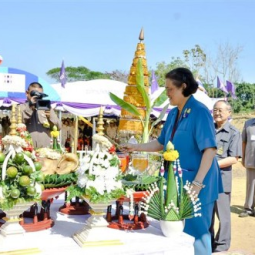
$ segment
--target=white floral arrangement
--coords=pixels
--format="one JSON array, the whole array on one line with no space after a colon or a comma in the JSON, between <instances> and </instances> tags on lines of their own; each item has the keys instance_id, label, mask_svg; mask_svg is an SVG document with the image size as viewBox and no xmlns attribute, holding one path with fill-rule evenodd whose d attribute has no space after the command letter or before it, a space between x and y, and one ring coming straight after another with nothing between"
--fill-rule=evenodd
<instances>
[{"instance_id":1,"label":"white floral arrangement","mask_svg":"<svg viewBox=\"0 0 255 255\"><path fill-rule=\"evenodd\" d=\"M15 136L7 135L3 138L2 139L2 144L5 145L9 146L12 145L12 146L25 148L27 145L26 141L22 138L18 136Z\"/></svg>"},{"instance_id":2,"label":"white floral arrangement","mask_svg":"<svg viewBox=\"0 0 255 255\"><path fill-rule=\"evenodd\" d=\"M18 132L23 132L27 130L26 125L23 123L18 123L16 129Z\"/></svg>"},{"instance_id":3,"label":"white floral arrangement","mask_svg":"<svg viewBox=\"0 0 255 255\"><path fill-rule=\"evenodd\" d=\"M46 154L46 158L52 159L55 160L56 159L60 159L62 155L59 153L55 151L48 151Z\"/></svg>"},{"instance_id":4,"label":"white floral arrangement","mask_svg":"<svg viewBox=\"0 0 255 255\"><path fill-rule=\"evenodd\" d=\"M80 160L80 165L77 171L78 178L77 180L77 184L68 188L68 190L70 193L69 197L80 196L87 198L91 201L89 202L98 203L107 202L111 200L117 199L125 194L122 186L121 177L120 161L118 157L115 152L114 147L108 139L97 134L92 137L92 138L96 144L96 149L91 152L87 152L85 156Z\"/></svg>"},{"instance_id":5,"label":"white floral arrangement","mask_svg":"<svg viewBox=\"0 0 255 255\"><path fill-rule=\"evenodd\" d=\"M92 138L95 143L99 146L102 151L109 150L113 145L107 138L103 136L98 134L94 134Z\"/></svg>"}]
</instances>

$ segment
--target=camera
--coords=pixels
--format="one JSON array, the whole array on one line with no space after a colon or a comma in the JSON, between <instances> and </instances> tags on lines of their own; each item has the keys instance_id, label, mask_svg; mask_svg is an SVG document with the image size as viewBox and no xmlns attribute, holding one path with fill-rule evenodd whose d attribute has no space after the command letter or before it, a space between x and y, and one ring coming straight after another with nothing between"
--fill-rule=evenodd
<instances>
[{"instance_id":1,"label":"camera","mask_svg":"<svg viewBox=\"0 0 255 255\"><path fill-rule=\"evenodd\" d=\"M32 97L36 97L37 99L36 104L35 106L37 110L50 110L51 108L51 101L49 100L43 100L43 98L48 96L48 95L35 90L33 90L30 92L30 96Z\"/></svg>"},{"instance_id":2,"label":"camera","mask_svg":"<svg viewBox=\"0 0 255 255\"><path fill-rule=\"evenodd\" d=\"M32 97L36 97L38 99L42 99L43 97L47 97L48 95L35 90L33 90L30 92L30 96Z\"/></svg>"}]
</instances>

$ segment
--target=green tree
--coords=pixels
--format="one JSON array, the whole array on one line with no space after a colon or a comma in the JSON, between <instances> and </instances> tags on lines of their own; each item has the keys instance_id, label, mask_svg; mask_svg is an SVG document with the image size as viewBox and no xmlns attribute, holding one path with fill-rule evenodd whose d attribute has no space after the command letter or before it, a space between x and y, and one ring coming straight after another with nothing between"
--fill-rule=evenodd
<instances>
[{"instance_id":1,"label":"green tree","mask_svg":"<svg viewBox=\"0 0 255 255\"><path fill-rule=\"evenodd\" d=\"M183 53L186 64L188 65L190 70L192 71L195 76L198 76L202 67L205 66L206 60L206 55L205 53L199 45L195 45L191 50L184 50Z\"/></svg>"},{"instance_id":2,"label":"green tree","mask_svg":"<svg viewBox=\"0 0 255 255\"><path fill-rule=\"evenodd\" d=\"M65 69L67 77L67 81L71 82L73 81L77 81L88 80L109 78L109 75L99 72L95 71L91 71L91 70L83 66L78 66L80 67L66 67ZM52 68L54 69L50 69L46 74L57 81L58 82L59 80L60 68Z\"/></svg>"},{"instance_id":3,"label":"green tree","mask_svg":"<svg viewBox=\"0 0 255 255\"><path fill-rule=\"evenodd\" d=\"M243 109L241 100L239 98L233 99L229 94L228 99L228 101L232 107L232 111L235 113L238 113L242 111L242 109Z\"/></svg>"},{"instance_id":4,"label":"green tree","mask_svg":"<svg viewBox=\"0 0 255 255\"><path fill-rule=\"evenodd\" d=\"M165 84L165 74L170 71L178 67L188 67L183 60L182 61L179 57L177 58L172 57L171 61L168 65L165 61L157 63L156 66L155 74L157 77L157 79L159 86L164 86Z\"/></svg>"},{"instance_id":5,"label":"green tree","mask_svg":"<svg viewBox=\"0 0 255 255\"><path fill-rule=\"evenodd\" d=\"M239 100L240 100L241 106L241 111L249 112L250 111L254 110L255 100L255 84L245 83L238 83L240 84L236 84L236 95Z\"/></svg>"},{"instance_id":6,"label":"green tree","mask_svg":"<svg viewBox=\"0 0 255 255\"><path fill-rule=\"evenodd\" d=\"M162 62L157 63L155 73L158 79L158 82L159 86L164 86L165 82L165 74L170 71L176 68L181 67L185 67L190 69L196 77L198 76L199 72L199 71L205 64L206 59L206 55L199 45L195 45L195 47L190 50L184 50L183 53L183 59L180 57L172 57L170 63Z\"/></svg>"},{"instance_id":7,"label":"green tree","mask_svg":"<svg viewBox=\"0 0 255 255\"><path fill-rule=\"evenodd\" d=\"M225 95L220 89L213 87L208 87L207 90L208 96L211 98L224 98L225 96Z\"/></svg>"}]
</instances>

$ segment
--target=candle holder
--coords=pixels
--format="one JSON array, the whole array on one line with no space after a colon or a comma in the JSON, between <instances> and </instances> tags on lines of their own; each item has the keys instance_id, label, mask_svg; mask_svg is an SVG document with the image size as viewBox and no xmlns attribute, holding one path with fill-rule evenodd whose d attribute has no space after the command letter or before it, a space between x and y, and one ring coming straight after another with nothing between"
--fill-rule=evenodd
<instances>
[{"instance_id":1,"label":"candle holder","mask_svg":"<svg viewBox=\"0 0 255 255\"><path fill-rule=\"evenodd\" d=\"M131 203L130 198L129 198L125 196L122 197L116 201L116 211L115 215L111 215L111 207L108 207L107 214L107 220L109 223L108 227L111 228L121 230L135 230L147 228L149 225L146 216L143 212L139 212L139 204L146 192L140 191L138 191L133 193L134 211L134 215L132 216L123 212L123 207L124 203Z\"/></svg>"}]
</instances>

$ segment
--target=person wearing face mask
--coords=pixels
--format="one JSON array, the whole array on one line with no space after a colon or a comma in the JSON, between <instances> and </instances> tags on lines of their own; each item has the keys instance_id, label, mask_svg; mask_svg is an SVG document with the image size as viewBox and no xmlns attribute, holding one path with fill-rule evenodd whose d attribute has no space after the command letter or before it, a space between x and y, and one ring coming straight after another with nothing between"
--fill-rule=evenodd
<instances>
[{"instance_id":1,"label":"person wearing face mask","mask_svg":"<svg viewBox=\"0 0 255 255\"><path fill-rule=\"evenodd\" d=\"M36 103L38 99L38 96L31 96L31 92L34 91L41 93L43 93L43 88L41 84L37 82L32 82L29 86L26 92L27 99L26 103L20 105L20 108L22 116L22 122L26 125L27 129L31 136L33 143L34 148L41 148L50 146L50 132L53 126L56 125L58 130L62 129L61 128L61 123L53 109L47 110L40 110L36 109Z\"/></svg>"},{"instance_id":2,"label":"person wearing face mask","mask_svg":"<svg viewBox=\"0 0 255 255\"><path fill-rule=\"evenodd\" d=\"M213 215L210 230L212 237L212 252L218 252L226 251L230 248L231 234L231 218L230 203L231 199L232 179L232 165L236 163L241 156L241 134L234 126L230 124L228 120L230 116L232 111L231 107L229 103L223 100L218 100L215 104L213 108L213 117L215 122L215 126L217 147L216 157L218 161L219 166L221 170L221 174L223 183L224 193L219 194L219 199L215 202ZM216 214L219 221L219 227L217 233L215 234L214 224Z\"/></svg>"},{"instance_id":3,"label":"person wearing face mask","mask_svg":"<svg viewBox=\"0 0 255 255\"><path fill-rule=\"evenodd\" d=\"M152 152L164 150L170 140L179 153L180 164L183 170L183 184L187 180L192 183L192 191L197 194L201 202L201 217L195 217L185 220L185 226L184 231L195 238L194 247L194 255L211 255L212 248L211 245L211 236L209 229L211 222L214 204L218 198L218 194L223 192L222 182L219 167L215 156L217 147L213 119L207 107L195 99L192 94L196 92L198 85L189 69L183 68L176 68L166 74L166 78L165 89L171 105L176 107L171 110L164 125L160 135L157 140L142 144L123 144L120 149L125 152L140 151ZM169 168L165 167L165 178L167 176Z\"/></svg>"}]
</instances>

